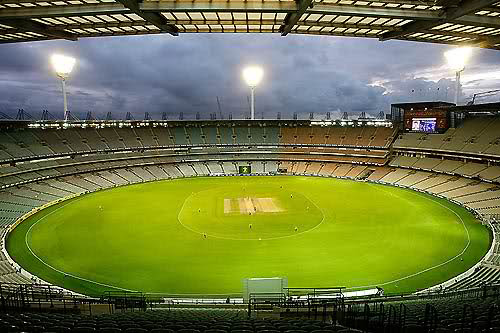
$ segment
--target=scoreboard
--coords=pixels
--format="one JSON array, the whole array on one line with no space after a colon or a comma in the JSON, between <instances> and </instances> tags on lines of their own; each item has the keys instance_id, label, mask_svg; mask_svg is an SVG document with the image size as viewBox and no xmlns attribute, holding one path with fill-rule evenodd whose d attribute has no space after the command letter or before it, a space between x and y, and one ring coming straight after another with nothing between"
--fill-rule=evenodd
<instances>
[{"instance_id":1,"label":"scoreboard","mask_svg":"<svg viewBox=\"0 0 500 333\"><path fill-rule=\"evenodd\" d=\"M454 125L454 114L453 109L456 104L445 102L437 102L423 102L401 103L391 104L391 118L393 122L402 126L405 131L428 133L444 133L449 127Z\"/></svg>"},{"instance_id":2,"label":"scoreboard","mask_svg":"<svg viewBox=\"0 0 500 333\"><path fill-rule=\"evenodd\" d=\"M404 126L405 130L414 132L437 133L444 132L449 128L448 113L446 110L435 110L415 110L405 111L404 116Z\"/></svg>"},{"instance_id":3,"label":"scoreboard","mask_svg":"<svg viewBox=\"0 0 500 333\"><path fill-rule=\"evenodd\" d=\"M239 174L251 174L252 170L251 172L251 167L250 165L247 165L243 166L239 166Z\"/></svg>"}]
</instances>

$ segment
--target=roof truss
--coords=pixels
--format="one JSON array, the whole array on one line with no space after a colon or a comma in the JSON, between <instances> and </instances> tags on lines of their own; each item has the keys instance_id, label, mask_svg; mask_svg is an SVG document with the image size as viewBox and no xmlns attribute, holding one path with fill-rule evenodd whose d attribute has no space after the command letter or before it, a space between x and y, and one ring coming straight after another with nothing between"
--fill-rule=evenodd
<instances>
[{"instance_id":1,"label":"roof truss","mask_svg":"<svg viewBox=\"0 0 500 333\"><path fill-rule=\"evenodd\" d=\"M431 29L442 24L452 22L465 16L465 19L470 18L465 15L474 14L482 9L494 4L499 0L474 0L452 1L450 0L446 1L442 0L441 3L454 4L449 7L444 7L439 16L439 19L430 21L415 21L409 24L405 25L403 29L397 32L390 32L383 35L380 39L385 40L402 37L425 30Z\"/></svg>"},{"instance_id":2,"label":"roof truss","mask_svg":"<svg viewBox=\"0 0 500 333\"><path fill-rule=\"evenodd\" d=\"M168 24L167 20L163 16L158 13L152 12L145 12L141 9L137 0L118 0L123 6L131 11L135 14L142 18L147 22L150 23L158 28L162 31L166 32L174 36L178 36L178 28L174 25Z\"/></svg>"},{"instance_id":3,"label":"roof truss","mask_svg":"<svg viewBox=\"0 0 500 333\"><path fill-rule=\"evenodd\" d=\"M308 7L312 5L313 0L297 0L297 11L296 11L292 13L288 13L281 27L280 26L281 35L284 36L291 32L292 28L296 25L299 20L306 11Z\"/></svg>"},{"instance_id":4,"label":"roof truss","mask_svg":"<svg viewBox=\"0 0 500 333\"><path fill-rule=\"evenodd\" d=\"M383 40L395 39L459 45L468 44L500 50L500 0L311 0L24 0L0 0L0 43L6 43L54 39L75 40L82 37L87 37L163 33L174 35L185 33L216 32L235 32L280 33L284 36L290 34L308 34L338 36L368 37Z\"/></svg>"}]
</instances>

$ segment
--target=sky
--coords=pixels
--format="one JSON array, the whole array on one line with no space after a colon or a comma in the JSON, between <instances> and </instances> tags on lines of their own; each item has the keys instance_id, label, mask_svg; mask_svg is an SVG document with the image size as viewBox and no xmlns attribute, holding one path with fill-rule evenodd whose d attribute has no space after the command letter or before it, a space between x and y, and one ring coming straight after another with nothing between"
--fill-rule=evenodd
<instances>
[{"instance_id":1,"label":"sky","mask_svg":"<svg viewBox=\"0 0 500 333\"><path fill-rule=\"evenodd\" d=\"M69 111L82 120L90 110L94 117L103 118L110 111L114 119L122 119L128 111L136 119L143 119L146 111L157 120L165 111L169 119L178 119L181 111L185 119L192 118L199 112L201 118L209 118L211 112L221 117L217 103L218 96L223 117L243 118L249 114L248 98L250 91L242 78L242 69L248 65L260 65L264 70L264 79L256 90L256 116L275 119L278 112L285 118L291 118L294 113L305 120L313 111L315 119L322 119L328 111L334 119L346 112L355 119L361 112L376 116L381 110L389 114L391 103L423 101L454 101L455 74L447 67L443 53L452 47L443 45L397 41L380 42L372 39L301 35L241 34L184 34L177 37L166 35L112 37L81 39L77 41L49 41L0 45L0 112L13 116L21 108L34 117L39 118L42 110L47 110L55 117L62 117L62 99L61 86L50 65L50 54L59 53L75 57L78 61L67 83ZM466 102L476 93L500 88L500 51L475 49L463 75L462 102ZM500 100L499 95L477 100L483 102Z\"/></svg>"}]
</instances>

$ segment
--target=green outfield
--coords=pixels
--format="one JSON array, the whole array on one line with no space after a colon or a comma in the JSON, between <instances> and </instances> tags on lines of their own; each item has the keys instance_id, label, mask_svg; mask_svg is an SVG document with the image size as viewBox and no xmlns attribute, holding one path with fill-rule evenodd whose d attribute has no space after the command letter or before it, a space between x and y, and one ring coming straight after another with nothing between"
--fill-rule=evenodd
<instances>
[{"instance_id":1,"label":"green outfield","mask_svg":"<svg viewBox=\"0 0 500 333\"><path fill-rule=\"evenodd\" d=\"M138 184L91 193L53 206L34 215L16 227L7 240L7 248L11 256L25 269L48 281L82 293L97 295L107 290L122 289L155 293L204 295L238 295L242 290L242 279L253 277L288 277L289 287L363 287L380 286L389 292L406 292L431 286L451 278L468 269L484 256L490 245L490 233L468 211L447 201L409 190L370 183L327 178L294 176L248 177L213 177L180 179Z\"/></svg>"}]
</instances>

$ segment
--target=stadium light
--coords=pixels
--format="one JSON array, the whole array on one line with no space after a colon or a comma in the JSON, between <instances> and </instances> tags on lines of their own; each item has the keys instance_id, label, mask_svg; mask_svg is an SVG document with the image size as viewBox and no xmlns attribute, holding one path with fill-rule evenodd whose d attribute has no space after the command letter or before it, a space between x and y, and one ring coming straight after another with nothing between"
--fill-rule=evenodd
<instances>
[{"instance_id":1,"label":"stadium light","mask_svg":"<svg viewBox=\"0 0 500 333\"><path fill-rule=\"evenodd\" d=\"M51 62L54 69L57 75L61 79L62 85L63 100L64 112L64 120L67 121L69 120L69 114L67 106L67 102L66 87L65 82L72 70L76 61L74 58L58 54L54 54L51 58Z\"/></svg>"},{"instance_id":2,"label":"stadium light","mask_svg":"<svg viewBox=\"0 0 500 333\"><path fill-rule=\"evenodd\" d=\"M444 55L448 62L448 66L455 71L456 75L456 85L455 100L455 104L458 105L460 96L461 81L461 74L465 69L466 64L472 53L472 48L468 47L462 47L454 49L447 51Z\"/></svg>"},{"instance_id":3,"label":"stadium light","mask_svg":"<svg viewBox=\"0 0 500 333\"><path fill-rule=\"evenodd\" d=\"M243 70L243 77L248 86L251 88L251 119L254 120L255 118L255 89L262 79L264 73L261 67L255 66L249 66Z\"/></svg>"}]
</instances>

